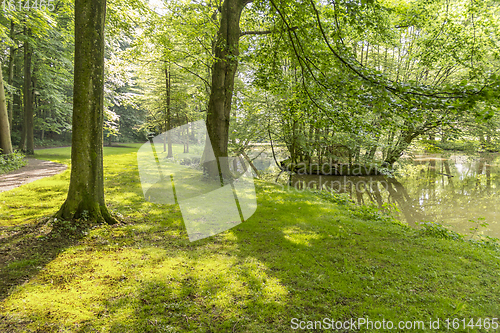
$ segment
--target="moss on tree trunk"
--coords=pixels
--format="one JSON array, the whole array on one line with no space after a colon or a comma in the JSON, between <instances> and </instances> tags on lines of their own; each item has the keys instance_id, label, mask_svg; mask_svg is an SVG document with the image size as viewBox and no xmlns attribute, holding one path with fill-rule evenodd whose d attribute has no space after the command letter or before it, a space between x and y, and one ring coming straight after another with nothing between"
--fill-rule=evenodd
<instances>
[{"instance_id":1,"label":"moss on tree trunk","mask_svg":"<svg viewBox=\"0 0 500 333\"><path fill-rule=\"evenodd\" d=\"M104 31L106 4L106 0L75 0L75 46L73 116L72 126L73 132L72 140L71 173L69 190L67 198L56 216L68 220L87 217L97 222L115 223L116 221L110 214L105 204L103 178L103 137L104 67Z\"/></svg>"}]
</instances>

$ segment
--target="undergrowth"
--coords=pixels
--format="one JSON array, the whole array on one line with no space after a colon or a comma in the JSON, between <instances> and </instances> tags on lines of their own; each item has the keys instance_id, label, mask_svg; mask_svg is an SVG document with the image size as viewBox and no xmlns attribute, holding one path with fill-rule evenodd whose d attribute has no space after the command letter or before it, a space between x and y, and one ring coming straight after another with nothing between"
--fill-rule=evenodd
<instances>
[{"instance_id":1,"label":"undergrowth","mask_svg":"<svg viewBox=\"0 0 500 333\"><path fill-rule=\"evenodd\" d=\"M14 153L7 155L0 155L0 174L6 173L10 171L16 170L26 165L28 163L25 159L25 155L20 152L16 151Z\"/></svg>"}]
</instances>

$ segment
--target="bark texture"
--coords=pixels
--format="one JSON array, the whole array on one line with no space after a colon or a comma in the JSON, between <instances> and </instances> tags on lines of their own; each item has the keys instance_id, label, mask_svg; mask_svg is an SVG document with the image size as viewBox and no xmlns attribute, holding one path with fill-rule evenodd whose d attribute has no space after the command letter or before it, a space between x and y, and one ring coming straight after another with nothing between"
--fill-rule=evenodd
<instances>
[{"instance_id":1,"label":"bark texture","mask_svg":"<svg viewBox=\"0 0 500 333\"><path fill-rule=\"evenodd\" d=\"M106 222L111 224L116 222L111 216L105 204L103 178L103 125L104 115L103 111L104 97L104 30L106 6L106 0L75 0L75 46L73 115L72 126L73 131L72 140L71 173L69 190L67 198L56 216L66 220L82 218L87 218L97 222Z\"/></svg>"},{"instance_id":2,"label":"bark texture","mask_svg":"<svg viewBox=\"0 0 500 333\"><path fill-rule=\"evenodd\" d=\"M228 145L230 115L234 86L234 80L238 65L239 47L239 40L241 33L239 25L241 14L248 0L225 0L222 5L220 25L216 40L214 51L215 59L212 70L211 92L209 101L206 124L213 151L216 158L229 156L227 151ZM214 176L221 172L221 166L213 160L205 166L210 175Z\"/></svg>"},{"instance_id":3,"label":"bark texture","mask_svg":"<svg viewBox=\"0 0 500 333\"><path fill-rule=\"evenodd\" d=\"M24 112L24 124L26 139L26 144L25 151L27 155L34 155L34 139L33 116L33 104L32 73L31 69L32 61L32 51L28 39L24 44ZM31 34L29 30L25 30L26 34L27 39Z\"/></svg>"},{"instance_id":4,"label":"bark texture","mask_svg":"<svg viewBox=\"0 0 500 333\"><path fill-rule=\"evenodd\" d=\"M1 154L11 154L12 152L11 136L8 116L4 89L3 82L2 73L2 69L1 71L2 65L0 61L0 144Z\"/></svg>"},{"instance_id":5,"label":"bark texture","mask_svg":"<svg viewBox=\"0 0 500 333\"><path fill-rule=\"evenodd\" d=\"M13 83L14 73L14 64L16 48L12 45L9 49L9 62L8 83L11 87ZM8 103L8 107L9 125L11 129L12 127L13 114L14 98L14 92L12 92L10 98L10 102ZM10 36L11 40L14 40L15 30L15 26L14 21L11 20Z\"/></svg>"}]
</instances>

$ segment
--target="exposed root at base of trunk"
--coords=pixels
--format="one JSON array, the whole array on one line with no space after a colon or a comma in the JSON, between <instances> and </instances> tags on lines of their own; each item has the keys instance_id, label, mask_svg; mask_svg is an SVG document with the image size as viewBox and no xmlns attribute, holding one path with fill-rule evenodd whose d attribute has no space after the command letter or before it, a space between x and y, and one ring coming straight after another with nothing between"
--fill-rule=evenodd
<instances>
[{"instance_id":1,"label":"exposed root at base of trunk","mask_svg":"<svg viewBox=\"0 0 500 333\"><path fill-rule=\"evenodd\" d=\"M69 201L67 199L60 209L54 216L56 218L67 221L77 221L75 220L83 221L81 220L88 221L98 223L106 223L110 225L116 224L118 222L109 212L105 205L101 205L97 203L87 204L82 203L78 204L73 204Z\"/></svg>"}]
</instances>

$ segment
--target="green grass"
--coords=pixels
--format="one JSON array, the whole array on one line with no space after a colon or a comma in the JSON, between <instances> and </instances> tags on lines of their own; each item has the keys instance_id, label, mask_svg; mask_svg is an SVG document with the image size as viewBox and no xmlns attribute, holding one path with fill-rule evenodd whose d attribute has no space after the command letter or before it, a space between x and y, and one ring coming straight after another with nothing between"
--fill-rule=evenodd
<instances>
[{"instance_id":1,"label":"green grass","mask_svg":"<svg viewBox=\"0 0 500 333\"><path fill-rule=\"evenodd\" d=\"M0 304L0 332L291 332L291 318L314 321L329 318L336 320L364 317L374 320L409 321L452 318L498 317L500 313L499 252L467 242L435 237L427 233L405 227L366 208L354 209L346 203L308 192L290 193L273 184L257 181L258 209L247 221L219 235L189 243L178 206L153 204L144 201L139 181L136 159L136 148L105 148L105 185L107 202L112 212L121 216L124 223L114 226L98 226L79 236L68 237L58 234L42 217L56 212L65 197L70 171L0 194L2 228L0 242L0 292L4 301ZM36 157L69 163L69 148L42 150Z\"/></svg>"}]
</instances>

